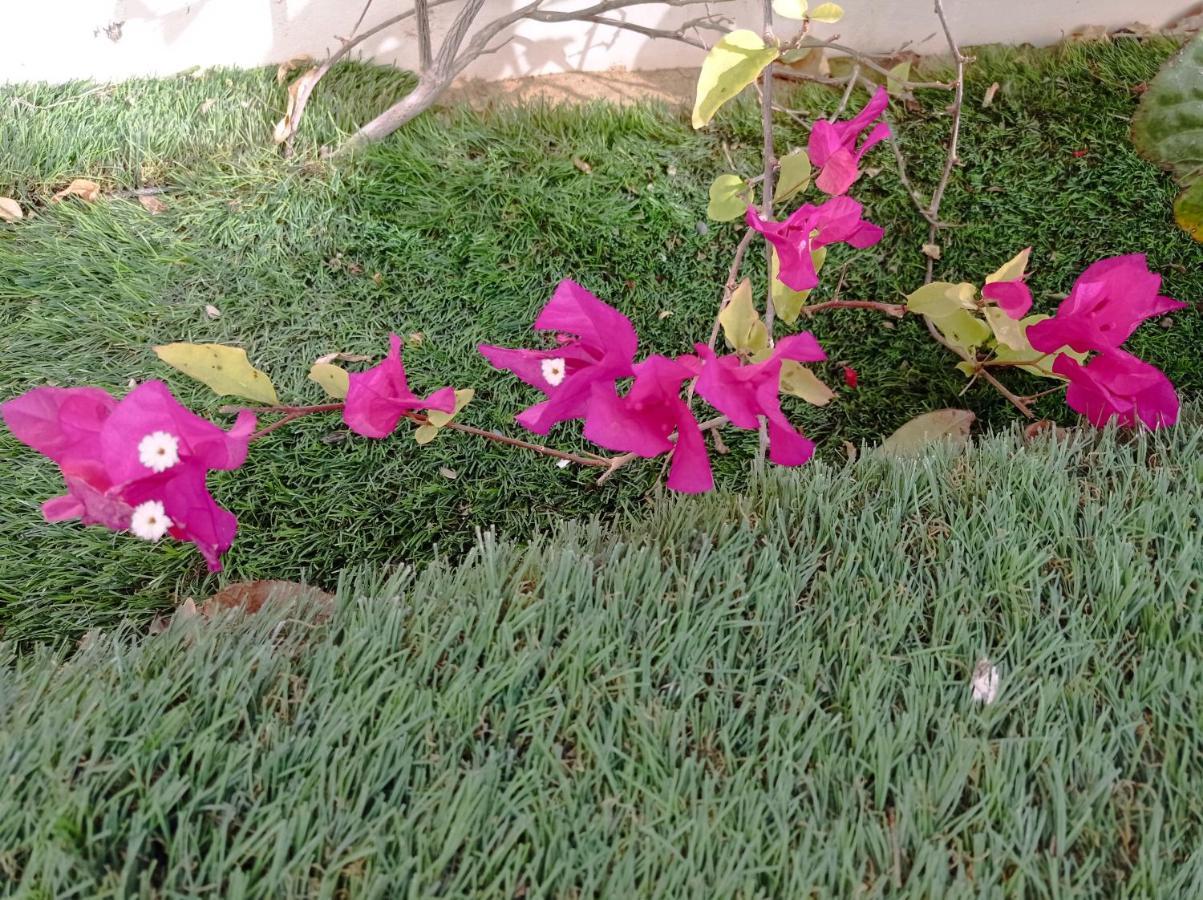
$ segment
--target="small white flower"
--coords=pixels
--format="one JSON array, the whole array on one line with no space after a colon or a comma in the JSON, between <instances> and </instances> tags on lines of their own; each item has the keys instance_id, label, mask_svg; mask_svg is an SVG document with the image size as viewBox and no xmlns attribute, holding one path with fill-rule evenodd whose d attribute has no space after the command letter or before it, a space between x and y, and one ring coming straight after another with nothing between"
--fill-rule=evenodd
<instances>
[{"instance_id":1,"label":"small white flower","mask_svg":"<svg viewBox=\"0 0 1203 900\"><path fill-rule=\"evenodd\" d=\"M565 375L565 360L562 358L546 359L541 361L541 372L545 380L552 386L557 386L563 382Z\"/></svg>"},{"instance_id":2,"label":"small white flower","mask_svg":"<svg viewBox=\"0 0 1203 900\"><path fill-rule=\"evenodd\" d=\"M983 658L977 662L974 669L971 683L973 701L988 705L993 703L997 696L1000 684L1000 678L998 670L988 659Z\"/></svg>"},{"instance_id":3,"label":"small white flower","mask_svg":"<svg viewBox=\"0 0 1203 900\"><path fill-rule=\"evenodd\" d=\"M168 432L156 431L143 437L138 446L139 459L142 464L157 473L165 471L175 465L179 460L179 443L177 438Z\"/></svg>"},{"instance_id":4,"label":"small white flower","mask_svg":"<svg viewBox=\"0 0 1203 900\"><path fill-rule=\"evenodd\" d=\"M151 500L138 505L134 510L131 517L130 528L131 532L138 537L150 541L156 541L162 538L173 524L166 514L162 502Z\"/></svg>"}]
</instances>

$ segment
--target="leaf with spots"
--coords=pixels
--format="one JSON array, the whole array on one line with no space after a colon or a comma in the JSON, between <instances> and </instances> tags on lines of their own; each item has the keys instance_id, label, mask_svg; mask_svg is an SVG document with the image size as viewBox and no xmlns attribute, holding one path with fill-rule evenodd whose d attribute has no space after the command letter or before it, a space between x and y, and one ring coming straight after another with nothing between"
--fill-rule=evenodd
<instances>
[{"instance_id":1,"label":"leaf with spots","mask_svg":"<svg viewBox=\"0 0 1203 900\"><path fill-rule=\"evenodd\" d=\"M235 396L273 405L278 404L278 398L274 387L268 377L249 363L245 350L218 344L173 343L154 347L155 352L162 361L185 374L203 383L220 396Z\"/></svg>"}]
</instances>

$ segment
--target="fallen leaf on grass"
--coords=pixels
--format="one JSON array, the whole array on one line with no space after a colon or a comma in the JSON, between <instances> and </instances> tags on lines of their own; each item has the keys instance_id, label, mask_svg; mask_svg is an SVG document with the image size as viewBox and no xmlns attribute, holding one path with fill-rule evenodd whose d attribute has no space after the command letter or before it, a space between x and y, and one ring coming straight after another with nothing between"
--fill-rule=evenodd
<instances>
[{"instance_id":1,"label":"fallen leaf on grass","mask_svg":"<svg viewBox=\"0 0 1203 900\"><path fill-rule=\"evenodd\" d=\"M98 199L100 188L95 182L85 179L74 179L69 185L52 196L51 202L58 202L68 196L77 196L86 202L94 202Z\"/></svg>"},{"instance_id":2,"label":"fallen leaf on grass","mask_svg":"<svg viewBox=\"0 0 1203 900\"><path fill-rule=\"evenodd\" d=\"M7 197L0 197L0 219L9 222L17 221L24 217L23 211L17 201Z\"/></svg>"},{"instance_id":3,"label":"fallen leaf on grass","mask_svg":"<svg viewBox=\"0 0 1203 900\"><path fill-rule=\"evenodd\" d=\"M323 355L314 361L315 364L329 364L336 361L357 362L367 361L374 358L368 355L340 352L334 352Z\"/></svg>"},{"instance_id":4,"label":"fallen leaf on grass","mask_svg":"<svg viewBox=\"0 0 1203 900\"><path fill-rule=\"evenodd\" d=\"M944 440L960 446L967 443L971 426L976 417L971 411L960 409L943 409L919 415L904 424L883 442L879 448L879 452L889 456L904 457L915 456L931 445Z\"/></svg>"},{"instance_id":5,"label":"fallen leaf on grass","mask_svg":"<svg viewBox=\"0 0 1203 900\"><path fill-rule=\"evenodd\" d=\"M312 65L314 61L312 56L304 54L293 57L279 64L276 76L277 84L282 85L293 71Z\"/></svg>"},{"instance_id":6,"label":"fallen leaf on grass","mask_svg":"<svg viewBox=\"0 0 1203 900\"><path fill-rule=\"evenodd\" d=\"M138 199L140 204L152 215L156 215L165 211L168 207L154 195L139 195Z\"/></svg>"},{"instance_id":7,"label":"fallen leaf on grass","mask_svg":"<svg viewBox=\"0 0 1203 900\"><path fill-rule=\"evenodd\" d=\"M199 110L200 114L207 114L218 101L214 98L208 98L200 105Z\"/></svg>"},{"instance_id":8,"label":"fallen leaf on grass","mask_svg":"<svg viewBox=\"0 0 1203 900\"><path fill-rule=\"evenodd\" d=\"M981 104L983 108L987 108L991 106L997 93L1000 88L1000 84L997 82L993 82L986 91Z\"/></svg>"},{"instance_id":9,"label":"fallen leaf on grass","mask_svg":"<svg viewBox=\"0 0 1203 900\"><path fill-rule=\"evenodd\" d=\"M439 472L442 476L450 480L454 480L458 478L458 473L457 471L447 467L440 467Z\"/></svg>"},{"instance_id":10,"label":"fallen leaf on grass","mask_svg":"<svg viewBox=\"0 0 1203 900\"><path fill-rule=\"evenodd\" d=\"M572 156L572 164L580 171L585 174L590 174L592 170L592 166L578 156Z\"/></svg>"},{"instance_id":11,"label":"fallen leaf on grass","mask_svg":"<svg viewBox=\"0 0 1203 900\"><path fill-rule=\"evenodd\" d=\"M221 314L220 310L215 306L211 304L207 304L205 307L205 314L211 319L215 319L220 318Z\"/></svg>"},{"instance_id":12,"label":"fallen leaf on grass","mask_svg":"<svg viewBox=\"0 0 1203 900\"><path fill-rule=\"evenodd\" d=\"M283 580L260 580L229 584L204 601L199 610L201 616L207 619L222 611L237 609L249 614L259 613L269 603L304 603L318 608L321 618L328 617L334 596L314 586Z\"/></svg>"},{"instance_id":13,"label":"fallen leaf on grass","mask_svg":"<svg viewBox=\"0 0 1203 900\"><path fill-rule=\"evenodd\" d=\"M323 65L308 70L291 83L288 88L288 99L284 117L275 125L273 137L276 143L284 143L292 138L300 124L300 120L311 93L317 83L327 70L329 65Z\"/></svg>"}]
</instances>

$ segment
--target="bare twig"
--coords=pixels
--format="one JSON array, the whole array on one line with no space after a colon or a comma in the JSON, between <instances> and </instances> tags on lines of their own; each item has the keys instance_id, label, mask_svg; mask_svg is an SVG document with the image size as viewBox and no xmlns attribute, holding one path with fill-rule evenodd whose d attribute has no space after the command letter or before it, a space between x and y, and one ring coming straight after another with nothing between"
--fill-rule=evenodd
<instances>
[{"instance_id":1,"label":"bare twig","mask_svg":"<svg viewBox=\"0 0 1203 900\"><path fill-rule=\"evenodd\" d=\"M621 468L639 457L633 453L627 453L605 460L607 469L598 479L597 484L602 484L608 480ZM724 416L718 416L700 424L699 428L703 433L720 427L729 420Z\"/></svg>"},{"instance_id":2,"label":"bare twig","mask_svg":"<svg viewBox=\"0 0 1203 900\"><path fill-rule=\"evenodd\" d=\"M861 68L859 63L855 64L851 73L847 80L847 85L837 108L830 117L828 121L833 122L841 116L846 109L852 93L859 80Z\"/></svg>"},{"instance_id":3,"label":"bare twig","mask_svg":"<svg viewBox=\"0 0 1203 900\"><path fill-rule=\"evenodd\" d=\"M414 7L419 48L419 64L422 70L428 69L432 62L432 43L428 4L430 0L415 0Z\"/></svg>"},{"instance_id":4,"label":"bare twig","mask_svg":"<svg viewBox=\"0 0 1203 900\"><path fill-rule=\"evenodd\" d=\"M967 58L963 56L947 22L942 0L933 0L936 14L939 20L956 67L955 91L951 111L953 118L947 156L941 177L933 192L926 217L929 223L929 244L935 244L939 227L939 208L951 177L952 171L958 161L957 155L962 113L964 90L964 69ZM926 282L932 281L934 269L934 259L928 255L926 266Z\"/></svg>"},{"instance_id":5,"label":"bare twig","mask_svg":"<svg viewBox=\"0 0 1203 900\"><path fill-rule=\"evenodd\" d=\"M923 316L926 327L933 338L944 347L975 367L975 376L979 375L990 383L1027 418L1037 418L1022 398L1013 393L994 376L990 371L979 364L977 360L953 345L946 340L929 317Z\"/></svg>"}]
</instances>

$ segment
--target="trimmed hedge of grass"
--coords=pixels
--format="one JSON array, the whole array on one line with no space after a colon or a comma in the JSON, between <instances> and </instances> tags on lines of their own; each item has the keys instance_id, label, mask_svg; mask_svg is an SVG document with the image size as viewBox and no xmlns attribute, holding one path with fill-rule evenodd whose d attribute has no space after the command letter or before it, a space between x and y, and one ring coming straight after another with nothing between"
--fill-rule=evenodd
<instances>
[{"instance_id":1,"label":"trimmed hedge of grass","mask_svg":"<svg viewBox=\"0 0 1203 900\"><path fill-rule=\"evenodd\" d=\"M462 562L345 576L333 619L318 624L309 610L178 625L154 638L125 625L73 653L0 644L0 878L18 896L426 897L1197 896L1203 891L1203 530L1203 430L1197 424L1149 437L1086 436L1021 449L1011 435L908 462L869 458L843 468L826 463L753 481L748 494L659 501L623 526L567 525L524 546L484 536ZM980 656L998 663L1003 686L994 706L974 705L967 681Z\"/></svg>"}]
</instances>

